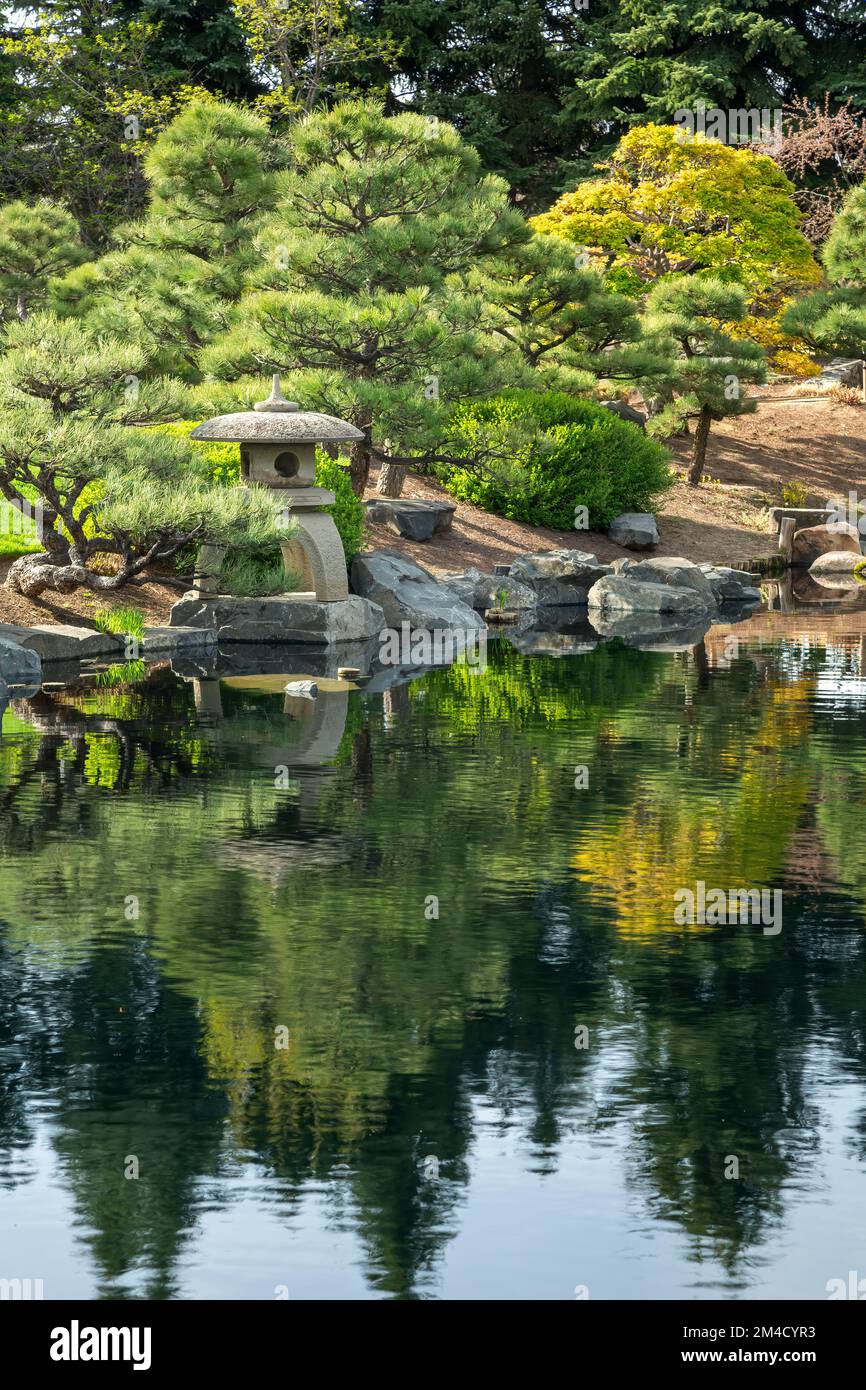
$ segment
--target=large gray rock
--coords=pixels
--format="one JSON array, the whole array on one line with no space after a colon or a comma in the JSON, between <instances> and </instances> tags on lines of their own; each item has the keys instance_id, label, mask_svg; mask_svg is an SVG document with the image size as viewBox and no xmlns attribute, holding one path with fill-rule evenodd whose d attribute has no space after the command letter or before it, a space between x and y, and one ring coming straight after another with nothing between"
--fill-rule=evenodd
<instances>
[{"instance_id":1,"label":"large gray rock","mask_svg":"<svg viewBox=\"0 0 866 1390\"><path fill-rule=\"evenodd\" d=\"M830 551L819 556L810 567L809 573L814 576L826 576L834 574L852 574L857 567L863 562L863 556L851 551Z\"/></svg>"},{"instance_id":2,"label":"large gray rock","mask_svg":"<svg viewBox=\"0 0 866 1390\"><path fill-rule=\"evenodd\" d=\"M657 546L660 540L655 517L648 513L623 513L614 519L607 532L608 538L615 543L631 549L642 550Z\"/></svg>"},{"instance_id":3,"label":"large gray rock","mask_svg":"<svg viewBox=\"0 0 866 1390\"><path fill-rule=\"evenodd\" d=\"M5 636L0 636L0 680L7 685L40 685L42 677L42 664L39 654L31 648L26 648Z\"/></svg>"},{"instance_id":4,"label":"large gray rock","mask_svg":"<svg viewBox=\"0 0 866 1390\"><path fill-rule=\"evenodd\" d=\"M644 581L692 591L706 612L713 612L717 602L713 586L707 573L698 565L681 557L659 557L630 563L620 573L632 581Z\"/></svg>"},{"instance_id":5,"label":"large gray rock","mask_svg":"<svg viewBox=\"0 0 866 1390\"><path fill-rule=\"evenodd\" d=\"M36 653L46 662L55 661L82 660L116 656L124 652L124 639L118 635L99 632L93 629L69 625L37 625L31 627L0 623L0 636Z\"/></svg>"},{"instance_id":6,"label":"large gray rock","mask_svg":"<svg viewBox=\"0 0 866 1390\"><path fill-rule=\"evenodd\" d=\"M562 548L543 552L521 555L512 565L508 577L527 587L534 593L538 604L542 606L572 606L585 604L589 588L610 571L610 566L602 563L592 553Z\"/></svg>"},{"instance_id":7,"label":"large gray rock","mask_svg":"<svg viewBox=\"0 0 866 1390\"><path fill-rule=\"evenodd\" d=\"M814 388L828 389L838 385L856 386L860 384L862 368L861 359L850 359L838 357L832 359L823 369L819 376L810 380L809 385Z\"/></svg>"},{"instance_id":8,"label":"large gray rock","mask_svg":"<svg viewBox=\"0 0 866 1390\"><path fill-rule=\"evenodd\" d=\"M466 630L483 628L484 624L475 611L450 588L436 581L432 575L406 556L387 551L375 551L356 556L351 568L351 583L355 592L379 606L384 614L385 625L396 630L406 621L413 630L437 630L447 628Z\"/></svg>"},{"instance_id":9,"label":"large gray rock","mask_svg":"<svg viewBox=\"0 0 866 1390\"><path fill-rule=\"evenodd\" d=\"M810 569L818 557L829 552L846 552L861 556L860 536L857 529L845 523L836 523L829 525L820 525L808 527L798 530L793 537L791 563L796 567Z\"/></svg>"},{"instance_id":10,"label":"large gray rock","mask_svg":"<svg viewBox=\"0 0 866 1390\"><path fill-rule=\"evenodd\" d=\"M852 552L842 551L832 551L819 556L813 563L808 572L808 579L825 589L856 591L866 592L862 578L855 571L864 562L863 557Z\"/></svg>"},{"instance_id":11,"label":"large gray rock","mask_svg":"<svg viewBox=\"0 0 866 1390\"><path fill-rule=\"evenodd\" d=\"M439 581L457 595L464 603L481 612L499 606L518 611L534 609L539 602L533 590L513 577L510 572L503 574L486 574L477 568L471 567L461 572L446 573L439 576Z\"/></svg>"},{"instance_id":12,"label":"large gray rock","mask_svg":"<svg viewBox=\"0 0 866 1390\"><path fill-rule=\"evenodd\" d=\"M441 501L428 501L412 499L391 499L378 497L365 503L368 517L372 521L383 524L400 536L419 541L428 541L437 533L450 530L457 504Z\"/></svg>"},{"instance_id":13,"label":"large gray rock","mask_svg":"<svg viewBox=\"0 0 866 1390\"><path fill-rule=\"evenodd\" d=\"M201 627L173 625L174 626L147 626L144 630L143 648L145 655L159 654L170 655L181 655L187 652L198 652L217 648L217 632L215 628L205 626Z\"/></svg>"},{"instance_id":14,"label":"large gray rock","mask_svg":"<svg viewBox=\"0 0 866 1390\"><path fill-rule=\"evenodd\" d=\"M771 529L778 535L783 519L793 519L795 524L795 532L805 527L826 524L834 519L836 514L831 507L797 507L775 506L770 508L769 513Z\"/></svg>"},{"instance_id":15,"label":"large gray rock","mask_svg":"<svg viewBox=\"0 0 866 1390\"><path fill-rule=\"evenodd\" d=\"M761 597L760 591L755 585L753 577L750 572L722 566L703 566L699 566L707 576L718 604L722 605L732 603L754 603L760 601Z\"/></svg>"},{"instance_id":16,"label":"large gray rock","mask_svg":"<svg viewBox=\"0 0 866 1390\"><path fill-rule=\"evenodd\" d=\"M329 603L293 598L289 595L252 598L225 596L204 597L192 591L173 606L170 616L171 627L201 627L215 629L220 645L233 642L271 644L334 645L338 643L360 641L376 635L385 625L384 613L376 604L354 595L345 600Z\"/></svg>"},{"instance_id":17,"label":"large gray rock","mask_svg":"<svg viewBox=\"0 0 866 1390\"><path fill-rule=\"evenodd\" d=\"M714 600L708 605L706 597L694 588L666 582L654 582L645 578L635 578L628 573L602 577L590 590L588 598L589 614L595 627L597 615L607 617L640 614L668 614L675 618L689 620L701 617L715 611Z\"/></svg>"}]
</instances>

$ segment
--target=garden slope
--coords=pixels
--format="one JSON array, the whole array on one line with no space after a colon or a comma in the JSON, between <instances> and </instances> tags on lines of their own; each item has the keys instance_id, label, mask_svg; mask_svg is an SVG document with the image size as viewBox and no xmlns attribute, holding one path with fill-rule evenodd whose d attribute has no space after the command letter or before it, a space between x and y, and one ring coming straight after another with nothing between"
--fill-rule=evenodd
<instances>
[{"instance_id":1,"label":"garden slope","mask_svg":"<svg viewBox=\"0 0 866 1390\"><path fill-rule=\"evenodd\" d=\"M697 561L732 563L774 553L774 541L766 526L766 508L781 501L782 486L798 483L811 503L852 490L866 496L866 407L841 405L825 399L800 404L785 400L780 392L777 400L759 406L755 414L715 424L709 439L706 481L697 489L680 482L668 493L660 519L660 555L682 555ZM511 562L517 554L563 546L589 550L605 561L629 553L592 532L558 532L501 519L465 503L458 503L452 530L428 543L412 542L396 536L381 524L368 526L368 546L406 552L435 573L474 565L489 572L494 564ZM164 622L180 592L154 579L142 588L95 595L84 592L54 596L54 601L31 601L2 587L9 560L0 560L0 621L29 624L61 622L93 625L93 614L100 609L132 604L142 610L148 623ZM433 480L409 476L404 490L407 497L447 497ZM676 444L677 465L684 468L690 444L687 440Z\"/></svg>"}]
</instances>

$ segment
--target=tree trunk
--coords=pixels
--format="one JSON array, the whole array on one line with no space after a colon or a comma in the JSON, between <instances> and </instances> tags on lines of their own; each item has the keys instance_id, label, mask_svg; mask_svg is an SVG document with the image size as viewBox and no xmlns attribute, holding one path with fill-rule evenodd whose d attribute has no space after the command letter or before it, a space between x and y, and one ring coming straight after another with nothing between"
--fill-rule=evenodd
<instances>
[{"instance_id":1,"label":"tree trunk","mask_svg":"<svg viewBox=\"0 0 866 1390\"><path fill-rule=\"evenodd\" d=\"M88 581L88 571L81 565L55 563L51 554L26 554L15 560L6 576L5 587L31 598L37 598L46 590L69 594Z\"/></svg>"},{"instance_id":2,"label":"tree trunk","mask_svg":"<svg viewBox=\"0 0 866 1390\"><path fill-rule=\"evenodd\" d=\"M371 455L366 441L361 441L351 445L350 456L350 476L354 493L357 497L362 497L368 483L371 464Z\"/></svg>"},{"instance_id":3,"label":"tree trunk","mask_svg":"<svg viewBox=\"0 0 866 1390\"><path fill-rule=\"evenodd\" d=\"M377 492L386 497L397 498L401 495L407 470L405 466L388 463L382 463L377 483Z\"/></svg>"},{"instance_id":4,"label":"tree trunk","mask_svg":"<svg viewBox=\"0 0 866 1390\"><path fill-rule=\"evenodd\" d=\"M17 302L16 309L19 320L23 321L27 319L28 313L25 296L23 292L20 292L17 296Z\"/></svg>"},{"instance_id":5,"label":"tree trunk","mask_svg":"<svg viewBox=\"0 0 866 1390\"><path fill-rule=\"evenodd\" d=\"M695 486L699 484L702 478L707 444L712 418L710 407L705 405L701 410L695 434L692 462L687 475L687 480L690 485Z\"/></svg>"}]
</instances>

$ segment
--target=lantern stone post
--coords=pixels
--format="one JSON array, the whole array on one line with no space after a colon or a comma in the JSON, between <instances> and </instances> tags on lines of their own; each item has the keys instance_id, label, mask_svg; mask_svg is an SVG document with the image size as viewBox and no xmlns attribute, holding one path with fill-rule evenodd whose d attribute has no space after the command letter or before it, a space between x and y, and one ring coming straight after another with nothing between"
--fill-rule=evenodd
<instances>
[{"instance_id":1,"label":"lantern stone post","mask_svg":"<svg viewBox=\"0 0 866 1390\"><path fill-rule=\"evenodd\" d=\"M335 503L335 493L315 485L315 446L362 440L363 432L349 423L320 412L306 412L282 396L279 376L274 375L271 395L250 410L213 418L196 427L190 437L202 441L239 443L241 452L241 484L254 483L273 489L279 498L279 509L285 508L298 528L295 536L281 546L284 566L301 574L305 593L323 603L339 602L348 598L346 559L339 533L331 515L318 509ZM200 593L217 593L219 574L226 548L207 545L199 550L196 586Z\"/></svg>"}]
</instances>

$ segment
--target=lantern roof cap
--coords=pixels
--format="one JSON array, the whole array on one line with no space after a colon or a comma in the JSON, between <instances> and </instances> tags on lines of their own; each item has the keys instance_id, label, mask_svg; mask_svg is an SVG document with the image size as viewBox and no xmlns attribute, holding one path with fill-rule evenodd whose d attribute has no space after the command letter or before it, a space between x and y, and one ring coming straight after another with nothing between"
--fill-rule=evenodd
<instances>
[{"instance_id":1,"label":"lantern roof cap","mask_svg":"<svg viewBox=\"0 0 866 1390\"><path fill-rule=\"evenodd\" d=\"M300 410L297 403L286 400L282 395L279 376L274 374L271 394L266 400L255 403L253 411L237 412L212 418L197 426L189 437L199 441L252 443L326 443L363 440L363 432L348 422L327 414Z\"/></svg>"}]
</instances>

